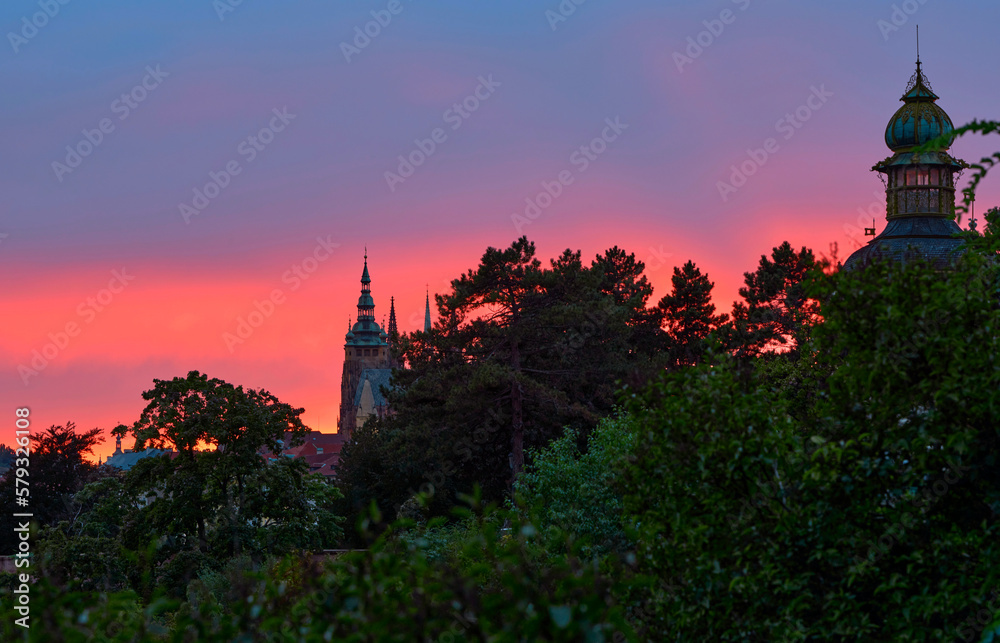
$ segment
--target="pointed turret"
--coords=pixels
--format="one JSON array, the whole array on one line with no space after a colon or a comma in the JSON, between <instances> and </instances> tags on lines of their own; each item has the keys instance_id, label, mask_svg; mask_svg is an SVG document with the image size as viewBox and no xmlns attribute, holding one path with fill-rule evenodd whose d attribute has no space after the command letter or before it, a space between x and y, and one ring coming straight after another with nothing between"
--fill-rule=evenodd
<instances>
[{"instance_id":1,"label":"pointed turret","mask_svg":"<svg viewBox=\"0 0 1000 643\"><path fill-rule=\"evenodd\" d=\"M362 286L358 304L358 317L359 321L363 319L374 319L374 301L370 291L371 280L367 265L367 252L365 252L364 261L364 267L361 282Z\"/></svg>"},{"instance_id":2,"label":"pointed turret","mask_svg":"<svg viewBox=\"0 0 1000 643\"><path fill-rule=\"evenodd\" d=\"M393 366L389 348L389 336L385 329L385 323L381 326L375 321L375 304L371 292L371 279L367 264L367 251L366 249L361 280L361 292L358 302L358 314L353 326L349 321L345 344L345 358L341 386L341 402L338 429L348 440L357 422L356 412L358 387L366 373L371 374L386 371Z\"/></svg>"},{"instance_id":3,"label":"pointed turret","mask_svg":"<svg viewBox=\"0 0 1000 643\"><path fill-rule=\"evenodd\" d=\"M371 278L369 274L367 263L367 252L365 252L363 273L361 279L361 292L358 302L358 312L357 319L354 325L350 327L346 339L348 345L363 346L386 346L383 330L375 320L375 303L371 293Z\"/></svg>"},{"instance_id":4,"label":"pointed turret","mask_svg":"<svg viewBox=\"0 0 1000 643\"><path fill-rule=\"evenodd\" d=\"M429 289L428 289L425 302L424 333L430 333L432 328L430 308L429 301Z\"/></svg>"},{"instance_id":5,"label":"pointed turret","mask_svg":"<svg viewBox=\"0 0 1000 643\"><path fill-rule=\"evenodd\" d=\"M393 342L398 335L398 330L395 310L394 305L394 297L390 297L390 310L388 326L388 334L390 338L390 342Z\"/></svg>"}]
</instances>

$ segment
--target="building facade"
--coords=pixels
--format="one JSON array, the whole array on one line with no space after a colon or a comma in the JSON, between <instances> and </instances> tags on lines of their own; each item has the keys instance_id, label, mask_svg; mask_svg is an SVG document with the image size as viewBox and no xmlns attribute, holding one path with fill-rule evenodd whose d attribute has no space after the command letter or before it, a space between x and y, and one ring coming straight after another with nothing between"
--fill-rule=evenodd
<instances>
[{"instance_id":1,"label":"building facade","mask_svg":"<svg viewBox=\"0 0 1000 643\"><path fill-rule=\"evenodd\" d=\"M358 302L357 320L353 325L349 323L344 346L345 351L341 387L341 399L338 423L338 433L348 442L354 430L362 426L370 416L384 417L389 411L385 392L390 386L392 369L400 367L393 355L393 348L399 336L394 301L391 297L388 323L381 327L375 320L375 303L371 291L371 280L367 264L367 251L361 281L361 292ZM428 293L425 301L424 332L430 332L432 326Z\"/></svg>"},{"instance_id":2,"label":"building facade","mask_svg":"<svg viewBox=\"0 0 1000 643\"><path fill-rule=\"evenodd\" d=\"M358 427L359 416L357 403L365 390L371 391L373 383L388 381L393 366L388 333L375 321L375 304L371 292L371 280L368 269L366 252L364 267L361 279L361 292L358 302L357 320L348 330L345 339L345 353L341 387L341 403L337 430L348 441L354 429ZM361 425L370 414L385 413L384 402L379 409L373 395L365 398L367 409Z\"/></svg>"}]
</instances>

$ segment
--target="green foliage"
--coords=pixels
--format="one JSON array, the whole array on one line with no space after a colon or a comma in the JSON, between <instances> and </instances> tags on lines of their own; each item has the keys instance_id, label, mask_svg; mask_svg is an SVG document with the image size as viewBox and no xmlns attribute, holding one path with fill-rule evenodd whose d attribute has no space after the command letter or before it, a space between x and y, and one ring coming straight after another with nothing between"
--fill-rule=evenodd
<instances>
[{"instance_id":1,"label":"green foliage","mask_svg":"<svg viewBox=\"0 0 1000 643\"><path fill-rule=\"evenodd\" d=\"M440 321L431 333L416 333L402 337L400 355L410 368L397 371L389 402L395 413L358 431L342 452L338 480L351 511L358 515L374 500L385 514L394 515L400 505L419 491L431 496L430 515L448 515L461 494L468 494L478 484L488 502L502 502L522 469L525 450L544 446L570 426L585 435L613 408L618 381L642 382L656 366L656 352L663 339L657 310L645 308L651 293L642 262L614 247L585 266L580 253L568 250L545 266L535 257L535 246L523 237L505 249L488 248L478 266L452 282L452 291L437 298Z\"/></svg>"},{"instance_id":2,"label":"green foliage","mask_svg":"<svg viewBox=\"0 0 1000 643\"><path fill-rule=\"evenodd\" d=\"M160 555L175 560L195 549L217 561L248 554L259 560L270 554L302 548L316 549L332 545L342 534L332 508L339 492L321 479L305 475L308 467L299 459L278 458L268 463L265 454L279 455L283 440L293 445L300 442L306 430L299 417L303 411L282 403L266 391L248 390L191 371L186 379L155 380L153 389L142 394L149 403L132 430L136 438L136 449L169 447L177 450L176 458L166 455L141 460L128 472L126 487L131 496L143 499L136 519L129 522L125 537L130 546L137 547L155 538L163 538Z\"/></svg>"},{"instance_id":3,"label":"green foliage","mask_svg":"<svg viewBox=\"0 0 1000 643\"><path fill-rule=\"evenodd\" d=\"M819 320L819 307L816 301L807 296L804 283L807 275L818 265L812 251L804 247L797 253L787 241L772 250L771 260L762 254L757 271L744 273L745 285L738 291L744 301L734 303L731 322L723 329L729 347L741 356L758 356L767 352L787 350L794 352L807 338L809 329Z\"/></svg>"},{"instance_id":4,"label":"green foliage","mask_svg":"<svg viewBox=\"0 0 1000 643\"><path fill-rule=\"evenodd\" d=\"M985 135L1000 133L1000 121L984 121L975 120L950 132L942 135L915 149L914 152L920 152L943 149L947 149L957 137L970 133ZM969 215L975 199L975 193L979 184L985 177L990 169L1000 161L1000 151L989 156L983 157L979 162L969 165L973 170L968 186L962 190L963 196L963 202L956 206L956 215L960 220L961 215Z\"/></svg>"},{"instance_id":5,"label":"green foliage","mask_svg":"<svg viewBox=\"0 0 1000 643\"><path fill-rule=\"evenodd\" d=\"M652 582L643 609L655 639L730 640L756 639L973 640L984 624L975 620L983 608L989 615L1000 574L997 517L1000 505L998 410L1000 406L1000 279L990 253L971 252L952 272L941 272L920 264L876 264L864 270L816 277L808 295L823 301L824 323L816 327L814 345L798 360L778 360L746 372L728 359L677 373L634 395L630 408L636 423L636 458L627 475L626 507L639 523L640 567Z\"/></svg>"},{"instance_id":6,"label":"green foliage","mask_svg":"<svg viewBox=\"0 0 1000 643\"><path fill-rule=\"evenodd\" d=\"M714 284L689 260L681 267L675 267L672 278L672 291L661 299L658 305L669 339L669 366L676 367L693 365L699 363L709 346L709 336L728 320L728 314L715 315L715 306L711 300L711 294Z\"/></svg>"},{"instance_id":7,"label":"green foliage","mask_svg":"<svg viewBox=\"0 0 1000 643\"><path fill-rule=\"evenodd\" d=\"M15 455L14 449L3 444L0 444L0 470L14 465Z\"/></svg>"},{"instance_id":8,"label":"green foliage","mask_svg":"<svg viewBox=\"0 0 1000 643\"><path fill-rule=\"evenodd\" d=\"M119 541L112 537L80 534L69 535L70 529L67 523L61 523L58 527L45 529L38 536L34 554L36 563L44 567L51 578L69 590L108 591L128 588L129 563Z\"/></svg>"},{"instance_id":9,"label":"green foliage","mask_svg":"<svg viewBox=\"0 0 1000 643\"><path fill-rule=\"evenodd\" d=\"M43 643L54 641L73 643L124 643L130 641L163 640L167 630L160 624L162 611L171 605L158 601L144 609L135 593L130 592L100 593L89 591L69 590L47 577L43 576L35 579L31 586L29 630L16 625L14 620L22 617L13 608L12 593L4 587L0 592L0 639L7 641L22 640Z\"/></svg>"},{"instance_id":10,"label":"green foliage","mask_svg":"<svg viewBox=\"0 0 1000 643\"><path fill-rule=\"evenodd\" d=\"M627 415L602 420L588 438L586 452L581 454L578 444L579 436L572 428L542 451L533 451L528 469L518 480L515 491L519 503L535 511L540 529L560 535L567 533L580 540L584 553L601 556L611 553L624 553L630 546L623 520L623 503L618 485L619 473L624 460L631 455L634 438Z\"/></svg>"},{"instance_id":11,"label":"green foliage","mask_svg":"<svg viewBox=\"0 0 1000 643\"><path fill-rule=\"evenodd\" d=\"M594 563L580 559L573 547L542 548L537 528L504 511L464 511L446 549L435 554L427 536L405 522L394 525L363 551L344 554L325 565L313 558L288 558L257 571L235 563L226 570L191 581L183 603L155 600L143 611L132 593L86 594L59 591L44 578L32 588L38 611L28 640L129 640L434 641L486 640L495 641L589 641L636 640L613 597L617 581ZM10 591L3 591L1 616L8 641L14 636Z\"/></svg>"},{"instance_id":12,"label":"green foliage","mask_svg":"<svg viewBox=\"0 0 1000 643\"><path fill-rule=\"evenodd\" d=\"M310 475L304 460L281 457L268 461L264 454L280 452L281 440L298 440L306 430L298 418L302 411L282 403L265 391L249 391L193 372L186 378L155 382L154 389L143 394L150 403L133 429L139 450L147 446L176 448L176 453L142 459L128 473L82 461L100 431L76 435L71 427L55 427L38 438L32 471L41 463L47 466L32 481L68 509L50 514L62 520L44 522L33 534L37 564L52 581L71 591L133 589L146 601L157 591L182 599L189 583L201 575L222 572L232 559L250 558L258 564L276 555L335 546L343 534L335 507L341 495L323 476ZM47 472L53 472L51 485L46 486ZM115 432L120 434L128 429L120 425Z\"/></svg>"},{"instance_id":13,"label":"green foliage","mask_svg":"<svg viewBox=\"0 0 1000 643\"><path fill-rule=\"evenodd\" d=\"M51 526L61 521L71 520L81 509L74 502L74 495L86 484L108 474L107 470L101 470L87 458L93 457L93 448L103 440L100 428L78 433L74 423L70 422L63 426L54 426L31 436L31 447L29 473L30 504L34 522L41 526ZM15 469L11 469L9 473L0 478L0 551L11 556L16 550L13 513L19 512L15 505Z\"/></svg>"}]
</instances>

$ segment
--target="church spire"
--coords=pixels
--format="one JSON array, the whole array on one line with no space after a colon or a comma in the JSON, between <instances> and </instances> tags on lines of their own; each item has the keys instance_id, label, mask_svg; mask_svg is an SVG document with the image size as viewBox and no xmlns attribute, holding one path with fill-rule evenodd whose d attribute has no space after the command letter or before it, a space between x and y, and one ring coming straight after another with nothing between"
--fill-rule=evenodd
<instances>
[{"instance_id":1,"label":"church spire","mask_svg":"<svg viewBox=\"0 0 1000 643\"><path fill-rule=\"evenodd\" d=\"M388 327L388 334L391 342L398 334L398 330L395 310L394 305L394 297L390 297L390 309Z\"/></svg>"},{"instance_id":2,"label":"church spire","mask_svg":"<svg viewBox=\"0 0 1000 643\"><path fill-rule=\"evenodd\" d=\"M375 303L371 293L371 279L367 264L367 251L366 251L363 271L361 279L361 291L358 303L358 314L355 322L352 327L349 321L349 331L346 337L347 343L353 346L383 346L387 343L385 339L383 330L375 320Z\"/></svg>"},{"instance_id":3,"label":"church spire","mask_svg":"<svg viewBox=\"0 0 1000 643\"><path fill-rule=\"evenodd\" d=\"M432 327L429 300L429 289L428 287L425 303L424 331L427 333L431 332Z\"/></svg>"},{"instance_id":4,"label":"church spire","mask_svg":"<svg viewBox=\"0 0 1000 643\"><path fill-rule=\"evenodd\" d=\"M367 265L367 250L365 250L364 261L364 267L361 282L362 286L358 304L358 320L369 319L374 320L374 301L370 293L370 288L371 280Z\"/></svg>"}]
</instances>

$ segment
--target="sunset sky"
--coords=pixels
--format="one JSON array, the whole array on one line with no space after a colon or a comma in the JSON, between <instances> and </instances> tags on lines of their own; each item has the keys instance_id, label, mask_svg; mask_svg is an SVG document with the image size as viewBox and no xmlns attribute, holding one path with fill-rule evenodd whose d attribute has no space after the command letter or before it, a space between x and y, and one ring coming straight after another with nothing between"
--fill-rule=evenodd
<instances>
[{"instance_id":1,"label":"sunset sky","mask_svg":"<svg viewBox=\"0 0 1000 643\"><path fill-rule=\"evenodd\" d=\"M727 313L745 272L784 239L826 255L835 242L843 259L858 246L869 209L884 227L883 185L869 168L889 154L882 135L914 68L917 23L924 70L956 126L975 118L999 118L1000 3L932 0L818 2L745 0L698 2L575 0L476 2L452 0L300 1L175 0L170 2L6 0L0 8L4 44L0 122L8 152L1 157L0 275L0 442L11 443L16 407L30 406L36 429L72 421L86 429L136 421L151 383L197 370L247 387L264 389L305 410L310 428L335 432L345 333L356 306L365 245L379 322L395 296L401 331L421 325L426 284L433 295L477 262L486 246L507 246L522 233L535 241L543 261L571 247L588 258L616 244L644 259L658 299L669 290L672 267L692 258L715 281L717 305ZM952 152L970 162L1000 148L997 138L959 139ZM258 307L270 314L239 344L225 340ZM978 210L1000 203L1000 177L989 177L981 188ZM753 169L743 184L732 167Z\"/></svg>"}]
</instances>

